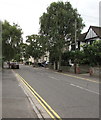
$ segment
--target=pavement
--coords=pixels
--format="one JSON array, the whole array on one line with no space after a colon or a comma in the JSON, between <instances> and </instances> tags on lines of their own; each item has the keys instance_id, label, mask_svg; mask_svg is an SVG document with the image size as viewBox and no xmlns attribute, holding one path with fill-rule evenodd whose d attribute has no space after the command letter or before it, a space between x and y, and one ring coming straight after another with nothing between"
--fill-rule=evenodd
<instances>
[{"instance_id":1,"label":"pavement","mask_svg":"<svg viewBox=\"0 0 101 120\"><path fill-rule=\"evenodd\" d=\"M38 117L30 103L27 97L21 87L12 71L13 70L7 69L3 69L2 76L2 118L38 118Z\"/></svg>"}]
</instances>

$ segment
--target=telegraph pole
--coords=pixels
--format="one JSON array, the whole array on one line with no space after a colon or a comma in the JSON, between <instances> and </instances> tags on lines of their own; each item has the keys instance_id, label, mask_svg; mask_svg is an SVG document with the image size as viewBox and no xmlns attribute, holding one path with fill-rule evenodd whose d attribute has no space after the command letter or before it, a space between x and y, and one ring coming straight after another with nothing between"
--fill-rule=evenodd
<instances>
[{"instance_id":1,"label":"telegraph pole","mask_svg":"<svg viewBox=\"0 0 101 120\"><path fill-rule=\"evenodd\" d=\"M77 31L76 33L77 27L77 22L75 18L75 52L76 50L77 37ZM76 59L74 59L74 71L76 75L76 67L77 67L76 63Z\"/></svg>"},{"instance_id":2,"label":"telegraph pole","mask_svg":"<svg viewBox=\"0 0 101 120\"><path fill-rule=\"evenodd\" d=\"M77 37L77 31L76 33L77 27L77 22L75 18L75 49L76 51L76 47Z\"/></svg>"}]
</instances>

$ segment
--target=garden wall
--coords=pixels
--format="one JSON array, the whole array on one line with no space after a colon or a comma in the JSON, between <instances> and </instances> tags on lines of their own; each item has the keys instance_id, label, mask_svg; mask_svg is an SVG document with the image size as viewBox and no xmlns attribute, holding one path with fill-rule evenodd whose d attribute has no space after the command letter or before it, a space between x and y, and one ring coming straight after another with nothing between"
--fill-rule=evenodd
<instances>
[{"instance_id":1,"label":"garden wall","mask_svg":"<svg viewBox=\"0 0 101 120\"><path fill-rule=\"evenodd\" d=\"M97 67L91 67L88 65L80 65L82 66L77 66L77 70L76 68L77 74L83 74L88 73L92 76L97 76L98 78L100 74L101 77L101 68ZM63 72L67 72L74 73L74 66L69 67L71 66L61 66L61 68ZM54 69L54 66L52 65L51 64L49 68L51 69Z\"/></svg>"},{"instance_id":2,"label":"garden wall","mask_svg":"<svg viewBox=\"0 0 101 120\"><path fill-rule=\"evenodd\" d=\"M101 78L101 67L90 67L90 68L89 72L91 76L95 76L99 77L100 76Z\"/></svg>"}]
</instances>

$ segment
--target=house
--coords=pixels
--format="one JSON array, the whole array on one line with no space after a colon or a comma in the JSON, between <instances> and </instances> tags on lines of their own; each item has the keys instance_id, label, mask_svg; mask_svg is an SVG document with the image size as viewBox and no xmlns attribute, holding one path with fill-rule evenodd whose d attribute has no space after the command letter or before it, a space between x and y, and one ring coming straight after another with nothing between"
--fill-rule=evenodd
<instances>
[{"instance_id":1,"label":"house","mask_svg":"<svg viewBox=\"0 0 101 120\"><path fill-rule=\"evenodd\" d=\"M50 52L46 51L45 55L41 56L38 60L39 63L45 62L43 61L49 62L49 53ZM35 61L35 60L31 55L29 59L28 60L28 61L34 63Z\"/></svg>"},{"instance_id":2,"label":"house","mask_svg":"<svg viewBox=\"0 0 101 120\"><path fill-rule=\"evenodd\" d=\"M41 56L40 60L39 58L38 61L39 62L45 62L43 61L49 62L49 51L46 51L45 55Z\"/></svg>"},{"instance_id":3,"label":"house","mask_svg":"<svg viewBox=\"0 0 101 120\"><path fill-rule=\"evenodd\" d=\"M86 44L84 43L90 44L94 43L92 42L96 40L101 40L101 27L94 26L90 26L87 32L84 33L79 36L79 40L77 41L78 43L78 47L81 51L82 49L81 45Z\"/></svg>"}]
</instances>

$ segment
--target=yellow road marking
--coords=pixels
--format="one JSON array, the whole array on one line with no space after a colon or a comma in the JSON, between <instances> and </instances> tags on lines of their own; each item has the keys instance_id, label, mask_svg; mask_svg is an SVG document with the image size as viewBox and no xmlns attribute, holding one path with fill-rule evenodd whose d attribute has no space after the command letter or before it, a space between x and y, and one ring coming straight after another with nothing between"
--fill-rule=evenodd
<instances>
[{"instance_id":1,"label":"yellow road marking","mask_svg":"<svg viewBox=\"0 0 101 120\"><path fill-rule=\"evenodd\" d=\"M71 77L77 78L88 81L96 83L101 83L101 82L96 81L89 79L81 77L75 76L76 75L71 75L63 73L58 73L61 74ZM57 73L59 72L54 72Z\"/></svg>"},{"instance_id":2,"label":"yellow road marking","mask_svg":"<svg viewBox=\"0 0 101 120\"><path fill-rule=\"evenodd\" d=\"M58 114L45 101L20 75L16 73L21 78L21 81L24 83L25 86L27 86L28 89L30 90L31 93L34 95L35 98L38 100L38 101L43 107L50 116L51 118L53 118L54 120L56 120L56 118L58 118L59 120L62 120ZM55 117L51 113L52 112L55 115ZM39 98L42 100L40 101ZM48 109L46 108L47 105ZM34 94L34 93L36 93ZM37 94L35 95L35 94ZM38 95L36 96L36 95ZM39 96L37 97L37 96ZM38 98L38 97L40 97ZM42 102L44 102L42 103ZM43 103L45 103L43 104ZM46 104L44 105L44 104ZM48 109L50 109L48 110ZM49 111L49 110L51 110ZM52 111L50 112L50 111ZM55 117L57 117L55 118ZM32 91L33 91L33 92ZM42 101L42 102L41 101ZM46 105L46 106L45 105Z\"/></svg>"},{"instance_id":3,"label":"yellow road marking","mask_svg":"<svg viewBox=\"0 0 101 120\"><path fill-rule=\"evenodd\" d=\"M31 90L23 81L22 79L21 82L23 82L23 83L28 89L32 94L33 96L34 94L34 96L43 107L47 112L50 116L52 118L55 120L54 116L53 116L43 104L38 98ZM20 77L19 74L18 76Z\"/></svg>"}]
</instances>

